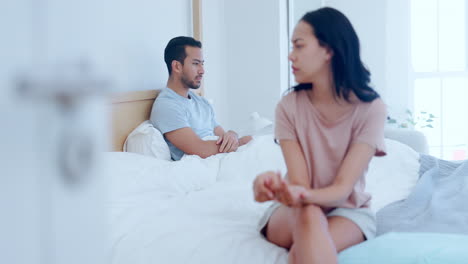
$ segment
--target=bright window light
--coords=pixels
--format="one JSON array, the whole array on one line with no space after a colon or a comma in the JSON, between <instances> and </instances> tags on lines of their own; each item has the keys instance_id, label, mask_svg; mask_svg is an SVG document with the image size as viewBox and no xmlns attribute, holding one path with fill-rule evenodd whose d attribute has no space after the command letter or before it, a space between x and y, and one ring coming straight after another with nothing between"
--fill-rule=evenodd
<instances>
[{"instance_id":1,"label":"bright window light","mask_svg":"<svg viewBox=\"0 0 468 264\"><path fill-rule=\"evenodd\" d=\"M424 132L428 139L430 147L430 154L444 159L455 160L468 159L468 105L466 101L468 97L467 41L467 0L411 0L411 63L413 71L414 89L414 114L417 115L424 111L430 113L437 117L431 123L432 128L416 126L418 130Z\"/></svg>"}]
</instances>

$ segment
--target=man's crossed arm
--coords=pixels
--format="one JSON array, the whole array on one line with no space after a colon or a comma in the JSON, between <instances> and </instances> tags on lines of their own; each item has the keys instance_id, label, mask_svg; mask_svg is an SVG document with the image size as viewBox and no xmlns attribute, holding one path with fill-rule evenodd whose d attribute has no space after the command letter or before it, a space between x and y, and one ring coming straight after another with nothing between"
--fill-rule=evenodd
<instances>
[{"instance_id":1,"label":"man's crossed arm","mask_svg":"<svg viewBox=\"0 0 468 264\"><path fill-rule=\"evenodd\" d=\"M165 137L174 145L185 153L191 155L197 155L204 158L220 153L226 153L236 151L238 147L248 143L253 138L250 136L246 136L239 139L237 133L230 131L225 132L221 126L217 126L214 130L214 134L218 136L218 140L211 140L205 141L198 137L198 136L191 128L187 127L165 133Z\"/></svg>"}]
</instances>

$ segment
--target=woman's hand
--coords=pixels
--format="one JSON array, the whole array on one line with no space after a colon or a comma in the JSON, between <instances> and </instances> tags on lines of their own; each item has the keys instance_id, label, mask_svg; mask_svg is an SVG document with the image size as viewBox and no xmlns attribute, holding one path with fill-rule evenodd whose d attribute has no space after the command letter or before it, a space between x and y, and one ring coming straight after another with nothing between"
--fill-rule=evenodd
<instances>
[{"instance_id":1,"label":"woman's hand","mask_svg":"<svg viewBox=\"0 0 468 264\"><path fill-rule=\"evenodd\" d=\"M282 178L280 184L273 189L274 194L277 201L289 207L300 207L305 205L305 199L309 194L308 189L302 186L298 185L293 185L289 184L284 180Z\"/></svg>"},{"instance_id":2,"label":"woman's hand","mask_svg":"<svg viewBox=\"0 0 468 264\"><path fill-rule=\"evenodd\" d=\"M260 202L264 202L276 199L275 198L275 195L272 189L278 187L281 183L281 173L279 172L268 171L258 175L254 181L253 185L255 201Z\"/></svg>"}]
</instances>

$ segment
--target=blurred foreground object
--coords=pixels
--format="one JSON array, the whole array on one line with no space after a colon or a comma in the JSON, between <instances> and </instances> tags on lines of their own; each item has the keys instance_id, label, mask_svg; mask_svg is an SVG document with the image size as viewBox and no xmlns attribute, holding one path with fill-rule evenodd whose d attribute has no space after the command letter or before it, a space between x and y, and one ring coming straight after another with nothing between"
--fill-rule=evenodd
<instances>
[{"instance_id":1,"label":"blurred foreground object","mask_svg":"<svg viewBox=\"0 0 468 264\"><path fill-rule=\"evenodd\" d=\"M104 95L108 87L107 81L94 76L87 65L82 63L75 65L64 65L59 68L34 70L19 77L12 86L14 96L0 106L0 122L4 125L1 134L3 149L0 159L2 169L0 189L0 206L1 210L0 223L0 263L31 264L44 264L105 263L105 218L104 203L105 193L98 158L99 154L107 148L108 115Z\"/></svg>"}]
</instances>

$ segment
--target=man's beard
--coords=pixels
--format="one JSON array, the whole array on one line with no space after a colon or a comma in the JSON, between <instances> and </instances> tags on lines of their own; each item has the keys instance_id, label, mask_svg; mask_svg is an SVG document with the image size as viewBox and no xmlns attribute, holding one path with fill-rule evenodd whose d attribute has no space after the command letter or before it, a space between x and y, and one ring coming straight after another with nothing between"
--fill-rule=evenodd
<instances>
[{"instance_id":1,"label":"man's beard","mask_svg":"<svg viewBox=\"0 0 468 264\"><path fill-rule=\"evenodd\" d=\"M194 81L187 80L183 75L181 79L181 80L184 85L192 89L196 89L200 88L201 84L201 82L198 84Z\"/></svg>"}]
</instances>

